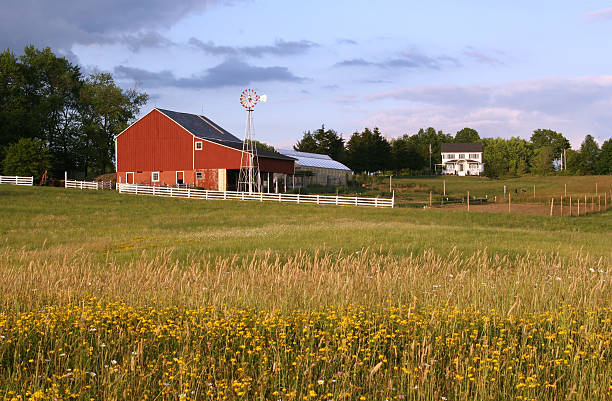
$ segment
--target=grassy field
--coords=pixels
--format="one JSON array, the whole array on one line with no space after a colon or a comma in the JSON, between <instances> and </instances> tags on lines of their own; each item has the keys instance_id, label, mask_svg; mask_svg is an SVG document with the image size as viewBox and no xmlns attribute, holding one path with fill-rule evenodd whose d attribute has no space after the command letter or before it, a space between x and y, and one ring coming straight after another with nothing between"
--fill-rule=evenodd
<instances>
[{"instance_id":1,"label":"grassy field","mask_svg":"<svg viewBox=\"0 0 612 401\"><path fill-rule=\"evenodd\" d=\"M552 197L568 196L581 197L599 194L607 194L608 200L612 195L612 176L531 176L494 180L484 177L469 177L447 176L403 178L394 178L392 184L400 204L411 205L428 203L430 190L433 194L434 202L438 203L444 192L444 181L446 181L446 195L452 197L465 197L469 190L470 196L483 197L487 196L491 200L504 197L504 186L515 202L547 202ZM388 180L381 180L374 188L388 191ZM534 198L534 185L536 190Z\"/></svg>"},{"instance_id":2,"label":"grassy field","mask_svg":"<svg viewBox=\"0 0 612 401\"><path fill-rule=\"evenodd\" d=\"M609 399L612 395L612 290L610 270L612 263L612 211L570 218L405 208L389 210L247 202L200 201L120 195L113 191L84 191L55 188L21 188L0 185L0 396L6 399L132 399L337 400Z\"/></svg>"}]
</instances>

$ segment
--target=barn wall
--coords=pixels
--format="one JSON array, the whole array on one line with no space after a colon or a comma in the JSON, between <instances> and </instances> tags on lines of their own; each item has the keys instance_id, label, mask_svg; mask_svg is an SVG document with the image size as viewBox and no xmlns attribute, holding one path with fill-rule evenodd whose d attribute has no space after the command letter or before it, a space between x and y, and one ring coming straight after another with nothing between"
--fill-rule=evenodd
<instances>
[{"instance_id":1,"label":"barn wall","mask_svg":"<svg viewBox=\"0 0 612 401\"><path fill-rule=\"evenodd\" d=\"M193 136L156 109L148 114L117 137L117 171L121 172L130 171L177 171L193 169Z\"/></svg>"},{"instance_id":2,"label":"barn wall","mask_svg":"<svg viewBox=\"0 0 612 401\"><path fill-rule=\"evenodd\" d=\"M275 159L260 157L258 157L259 163L259 170L263 172L272 172L288 174L294 174L294 161L292 160L288 161L284 160Z\"/></svg>"},{"instance_id":3,"label":"barn wall","mask_svg":"<svg viewBox=\"0 0 612 401\"><path fill-rule=\"evenodd\" d=\"M240 167L242 151L197 138L194 140L199 141L200 139L203 143L203 150L195 150L195 169L217 169L221 168L228 169L239 169Z\"/></svg>"}]
</instances>

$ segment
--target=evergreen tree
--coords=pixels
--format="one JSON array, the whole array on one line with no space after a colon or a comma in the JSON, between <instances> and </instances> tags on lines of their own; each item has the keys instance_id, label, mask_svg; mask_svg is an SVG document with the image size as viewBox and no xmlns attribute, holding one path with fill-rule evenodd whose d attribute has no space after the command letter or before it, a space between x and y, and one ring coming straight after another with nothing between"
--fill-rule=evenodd
<instances>
[{"instance_id":1,"label":"evergreen tree","mask_svg":"<svg viewBox=\"0 0 612 401\"><path fill-rule=\"evenodd\" d=\"M347 161L349 166L353 171L361 173L362 172L370 173L384 170L391 167L391 147L388 141L382 135L376 127L373 131L366 127L362 133L355 132L351 137L347 143Z\"/></svg>"}]
</instances>

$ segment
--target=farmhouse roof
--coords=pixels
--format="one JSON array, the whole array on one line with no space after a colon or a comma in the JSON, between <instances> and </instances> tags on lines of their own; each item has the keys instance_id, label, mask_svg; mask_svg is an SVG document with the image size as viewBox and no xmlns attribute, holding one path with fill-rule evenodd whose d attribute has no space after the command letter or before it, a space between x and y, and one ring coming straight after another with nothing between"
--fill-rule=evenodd
<instances>
[{"instance_id":1,"label":"farmhouse roof","mask_svg":"<svg viewBox=\"0 0 612 401\"><path fill-rule=\"evenodd\" d=\"M441 152L445 153L450 152L483 152L483 148L481 143L441 143Z\"/></svg>"},{"instance_id":2,"label":"farmhouse roof","mask_svg":"<svg viewBox=\"0 0 612 401\"><path fill-rule=\"evenodd\" d=\"M295 151L296 150L281 149L277 150L282 154L294 158L299 165L305 167L312 167L332 169L338 170L351 171L350 169L341 163L334 160L328 155L311 153Z\"/></svg>"}]
</instances>

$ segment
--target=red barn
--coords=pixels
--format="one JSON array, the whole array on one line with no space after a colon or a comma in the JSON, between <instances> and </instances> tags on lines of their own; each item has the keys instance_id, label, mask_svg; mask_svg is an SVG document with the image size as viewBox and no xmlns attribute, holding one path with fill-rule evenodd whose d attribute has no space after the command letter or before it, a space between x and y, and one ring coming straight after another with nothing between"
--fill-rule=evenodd
<instances>
[{"instance_id":1,"label":"red barn","mask_svg":"<svg viewBox=\"0 0 612 401\"><path fill-rule=\"evenodd\" d=\"M242 156L242 141L204 116L155 108L118 135L115 140L117 182L126 183L146 183L164 185L186 184L213 190L236 190ZM258 164L265 191L270 192L283 187L288 174L294 174L294 159L278 153L257 148ZM244 157L251 157L245 153Z\"/></svg>"}]
</instances>

